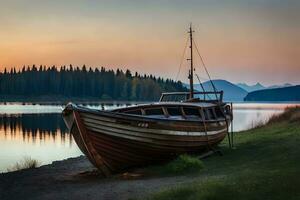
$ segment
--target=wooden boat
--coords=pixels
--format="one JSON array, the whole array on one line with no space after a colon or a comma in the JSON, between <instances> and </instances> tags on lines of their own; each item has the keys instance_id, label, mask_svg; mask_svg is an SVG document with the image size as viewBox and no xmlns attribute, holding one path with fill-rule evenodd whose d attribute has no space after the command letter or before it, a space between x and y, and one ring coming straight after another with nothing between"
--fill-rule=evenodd
<instances>
[{"instance_id":1,"label":"wooden boat","mask_svg":"<svg viewBox=\"0 0 300 200\"><path fill-rule=\"evenodd\" d=\"M90 109L70 104L67 105L63 112L63 117L65 122L81 151L87 156L91 163L99 169L106 176L133 167L141 166L165 161L171 159L180 154L187 153L198 153L212 148L222 141L228 132L228 127L232 117L231 107L223 102L223 91L206 92L193 92L193 75L192 56L191 59L190 82L191 92L163 93L159 101L160 102L115 109L110 111ZM190 27L190 38L192 42L192 30ZM216 97L212 100L212 95ZM192 54L192 45L191 47L191 56Z\"/></svg>"}]
</instances>

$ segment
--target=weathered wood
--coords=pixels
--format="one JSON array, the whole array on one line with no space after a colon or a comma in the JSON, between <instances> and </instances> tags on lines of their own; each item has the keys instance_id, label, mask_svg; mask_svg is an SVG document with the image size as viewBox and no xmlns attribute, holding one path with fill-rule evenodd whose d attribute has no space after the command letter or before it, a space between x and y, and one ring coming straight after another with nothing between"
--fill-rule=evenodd
<instances>
[{"instance_id":1,"label":"weathered wood","mask_svg":"<svg viewBox=\"0 0 300 200\"><path fill-rule=\"evenodd\" d=\"M77 144L81 150L91 161L98 168L107 176L111 173L119 172L125 169L160 162L171 159L182 153L199 153L207 149L208 145L212 148L224 139L227 133L226 119L208 121L191 119L187 117L180 120L168 119L163 120L157 119L143 115L137 116L122 113L122 110L114 111L99 111L73 106L68 106L64 112L66 123L74 121L71 131ZM196 106L200 113L200 116L203 120L204 116L200 106ZM74 120L68 115L73 115ZM186 105L180 105L181 109Z\"/></svg>"},{"instance_id":2,"label":"weathered wood","mask_svg":"<svg viewBox=\"0 0 300 200\"><path fill-rule=\"evenodd\" d=\"M110 175L110 171L105 162L99 154L94 147L93 142L90 140L89 135L86 129L81 120L79 113L76 111L73 112L75 121L79 131L80 136L82 140L89 158L93 159L93 163L102 171L105 176L109 176Z\"/></svg>"}]
</instances>

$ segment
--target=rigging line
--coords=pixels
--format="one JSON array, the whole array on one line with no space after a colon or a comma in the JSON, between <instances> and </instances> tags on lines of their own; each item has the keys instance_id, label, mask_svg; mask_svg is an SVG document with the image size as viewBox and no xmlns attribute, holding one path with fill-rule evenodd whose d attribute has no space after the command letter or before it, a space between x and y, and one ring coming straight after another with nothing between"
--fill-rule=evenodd
<instances>
[{"instance_id":1,"label":"rigging line","mask_svg":"<svg viewBox=\"0 0 300 200\"><path fill-rule=\"evenodd\" d=\"M179 69L176 76L175 82L177 82L178 78L179 75L181 70L184 58L187 46L188 42L188 36L185 43L185 45L184 50L182 56L181 55L181 60L180 64Z\"/></svg>"},{"instance_id":2,"label":"rigging line","mask_svg":"<svg viewBox=\"0 0 300 200\"><path fill-rule=\"evenodd\" d=\"M193 41L194 45L199 56L203 66L209 79L215 93L216 99L218 99L218 96L216 92L217 92L216 88L212 80L211 79L210 75L205 64L203 59L194 40Z\"/></svg>"},{"instance_id":3,"label":"rigging line","mask_svg":"<svg viewBox=\"0 0 300 200\"><path fill-rule=\"evenodd\" d=\"M204 93L204 100L206 95L205 92L206 92L202 83L198 75L199 74L195 74L197 78ZM207 95L210 100L211 100L210 96L208 95Z\"/></svg>"},{"instance_id":4,"label":"rigging line","mask_svg":"<svg viewBox=\"0 0 300 200\"><path fill-rule=\"evenodd\" d=\"M204 77L198 75L201 80L205 81L209 81L209 79L208 78L204 78ZM200 68L197 64L196 67L198 67L200 70Z\"/></svg>"},{"instance_id":5,"label":"rigging line","mask_svg":"<svg viewBox=\"0 0 300 200\"><path fill-rule=\"evenodd\" d=\"M205 91L205 90L201 81L198 75L199 74L195 74L200 84L203 91L204 93Z\"/></svg>"},{"instance_id":6,"label":"rigging line","mask_svg":"<svg viewBox=\"0 0 300 200\"><path fill-rule=\"evenodd\" d=\"M216 92L217 92L216 88L212 80L211 79L210 75L207 69L203 59L194 40L193 38L193 42L197 52L199 56L203 66L209 79L215 93ZM216 96L217 98L217 93Z\"/></svg>"}]
</instances>

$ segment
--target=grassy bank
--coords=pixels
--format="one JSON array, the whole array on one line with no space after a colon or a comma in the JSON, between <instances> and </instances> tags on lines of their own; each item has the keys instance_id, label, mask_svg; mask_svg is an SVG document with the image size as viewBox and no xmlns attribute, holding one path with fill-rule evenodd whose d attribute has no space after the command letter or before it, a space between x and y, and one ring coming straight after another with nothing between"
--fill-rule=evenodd
<instances>
[{"instance_id":1,"label":"grassy bank","mask_svg":"<svg viewBox=\"0 0 300 200\"><path fill-rule=\"evenodd\" d=\"M300 195L299 184L300 186L300 108L287 109L281 116L274 117L265 125L248 131L240 132L235 135L235 145L236 149L230 150L226 140L221 144L221 148L225 156L217 156L211 157L203 161L205 167L201 171L197 176L197 181L192 183L164 189L150 196L149 199L209 199L299 199Z\"/></svg>"}]
</instances>

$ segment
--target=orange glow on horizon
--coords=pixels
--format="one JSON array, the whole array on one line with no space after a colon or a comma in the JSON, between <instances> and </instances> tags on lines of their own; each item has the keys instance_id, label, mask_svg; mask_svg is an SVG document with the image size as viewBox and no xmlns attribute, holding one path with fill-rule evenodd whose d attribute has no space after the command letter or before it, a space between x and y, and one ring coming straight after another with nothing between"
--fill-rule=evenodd
<instances>
[{"instance_id":1,"label":"orange glow on horizon","mask_svg":"<svg viewBox=\"0 0 300 200\"><path fill-rule=\"evenodd\" d=\"M235 82L263 82L268 84L280 82L290 82L297 83L300 72L300 63L298 56L300 50L299 27L295 26L294 16L298 6L286 5L280 7L266 1L264 7L240 2L236 4L210 3L193 3L192 7L186 7L180 3L176 4L154 3L141 2L133 5L129 3L120 7L112 3L84 3L75 1L72 5L63 0L60 4L54 3L39 3L33 4L27 9L16 9L14 4L8 3L6 11L0 8L0 16L5 16L0 21L3 27L0 31L0 71L14 67L19 68L29 65L60 66L64 65L100 67L128 69L142 73L152 74L174 79L177 73L186 37L186 30L189 22L193 21L195 31L195 39L213 77L225 79ZM187 81L187 70L183 70L179 77L183 81ZM51 13L54 9L58 13ZM201 64L196 59L196 64ZM178 10L182 11L178 15ZM272 73L272 77L267 77ZM184 66L188 65L187 61Z\"/></svg>"}]
</instances>

